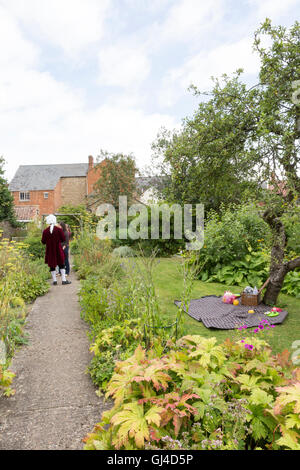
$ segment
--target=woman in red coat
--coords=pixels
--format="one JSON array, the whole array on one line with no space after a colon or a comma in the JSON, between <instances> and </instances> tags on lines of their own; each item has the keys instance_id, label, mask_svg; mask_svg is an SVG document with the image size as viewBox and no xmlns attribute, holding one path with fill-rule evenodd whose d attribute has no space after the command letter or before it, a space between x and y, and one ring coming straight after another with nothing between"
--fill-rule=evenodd
<instances>
[{"instance_id":1,"label":"woman in red coat","mask_svg":"<svg viewBox=\"0 0 300 470\"><path fill-rule=\"evenodd\" d=\"M56 266L58 265L60 269L62 280L63 285L72 283L66 280L65 263L65 259L61 243L65 241L65 237L64 233L62 229L56 226L56 217L53 215L49 215L46 220L49 227L43 231L42 238L42 243L46 245L45 263L49 266L53 282L53 285L57 285L56 272Z\"/></svg>"}]
</instances>

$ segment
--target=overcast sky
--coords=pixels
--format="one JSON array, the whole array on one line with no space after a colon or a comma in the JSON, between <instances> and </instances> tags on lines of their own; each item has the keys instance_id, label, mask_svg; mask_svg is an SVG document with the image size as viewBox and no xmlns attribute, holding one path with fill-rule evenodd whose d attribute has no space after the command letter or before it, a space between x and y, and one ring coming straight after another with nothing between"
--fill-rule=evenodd
<instances>
[{"instance_id":1,"label":"overcast sky","mask_svg":"<svg viewBox=\"0 0 300 470\"><path fill-rule=\"evenodd\" d=\"M140 168L150 162L151 144L162 125L170 129L180 126L181 119L195 111L197 101L186 89L192 83L204 90L210 88L210 77L232 72L240 67L244 68L247 82L255 82L259 65L257 58L252 52L253 32L267 16L276 24L291 26L300 16L300 0L0 0L0 153L6 160L6 177L10 181L19 165L86 162L90 153L96 157L101 149L113 152L133 153Z\"/></svg>"}]
</instances>

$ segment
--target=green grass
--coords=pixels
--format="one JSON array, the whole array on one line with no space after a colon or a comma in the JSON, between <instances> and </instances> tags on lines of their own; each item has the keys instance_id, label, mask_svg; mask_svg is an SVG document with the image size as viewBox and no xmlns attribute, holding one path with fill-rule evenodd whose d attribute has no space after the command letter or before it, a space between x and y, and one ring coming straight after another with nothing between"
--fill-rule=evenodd
<instances>
[{"instance_id":1,"label":"green grass","mask_svg":"<svg viewBox=\"0 0 300 470\"><path fill-rule=\"evenodd\" d=\"M175 299L180 300L182 291L183 280L180 271L180 262L174 257L169 259L160 259L158 264L154 272L154 280L157 293L162 314L167 324L174 322L178 310L174 303ZM292 350L291 348L293 341L300 340L300 300L293 297L281 294L277 306L284 307L288 310L289 314L284 323L271 330L265 334L265 338L270 344L275 353L280 352L285 349ZM208 329L200 322L198 322L185 314L184 323L184 334L198 334L207 337L215 337L220 341L224 340L229 337L233 337L237 333L233 330L216 330ZM198 298L205 295L222 295L225 290L231 290L235 293L241 291L241 288L234 286L226 286L222 284L214 283L207 283L199 281L195 281L192 294L192 298Z\"/></svg>"}]
</instances>

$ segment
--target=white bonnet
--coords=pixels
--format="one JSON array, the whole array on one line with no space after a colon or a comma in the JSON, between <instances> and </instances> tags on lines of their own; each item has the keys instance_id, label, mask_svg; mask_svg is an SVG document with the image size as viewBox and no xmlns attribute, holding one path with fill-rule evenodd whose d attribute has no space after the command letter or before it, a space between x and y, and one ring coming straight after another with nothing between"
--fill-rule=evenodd
<instances>
[{"instance_id":1,"label":"white bonnet","mask_svg":"<svg viewBox=\"0 0 300 470\"><path fill-rule=\"evenodd\" d=\"M50 231L52 234L54 226L57 222L57 221L56 217L52 214L51 214L47 216L46 221L47 224L50 225Z\"/></svg>"}]
</instances>

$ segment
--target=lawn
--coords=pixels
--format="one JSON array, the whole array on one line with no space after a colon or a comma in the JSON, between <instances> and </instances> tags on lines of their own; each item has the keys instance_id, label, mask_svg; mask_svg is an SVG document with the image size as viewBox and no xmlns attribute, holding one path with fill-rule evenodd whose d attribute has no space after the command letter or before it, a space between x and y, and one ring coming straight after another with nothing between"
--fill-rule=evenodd
<instances>
[{"instance_id":1,"label":"lawn","mask_svg":"<svg viewBox=\"0 0 300 470\"><path fill-rule=\"evenodd\" d=\"M174 258L164 259L159 260L154 272L154 280L157 293L162 314L165 318L167 323L172 323L176 317L177 312L177 308L174 304L175 299L180 300L182 289L182 277L180 271L180 263L178 259ZM273 348L274 352L280 352L285 349L292 351L292 343L296 340L300 340L300 300L293 297L282 294L279 299L278 306L288 308L289 315L283 324L276 326L266 338ZM207 337L215 336L220 341L221 341L236 334L234 330L217 330L207 329L200 321L199 323L185 314L184 324L185 334L198 334ZM199 281L195 281L192 294L192 298L198 298L205 295L222 295L226 289L238 292L242 289L235 286L226 286L222 284L214 283L206 283Z\"/></svg>"}]
</instances>

